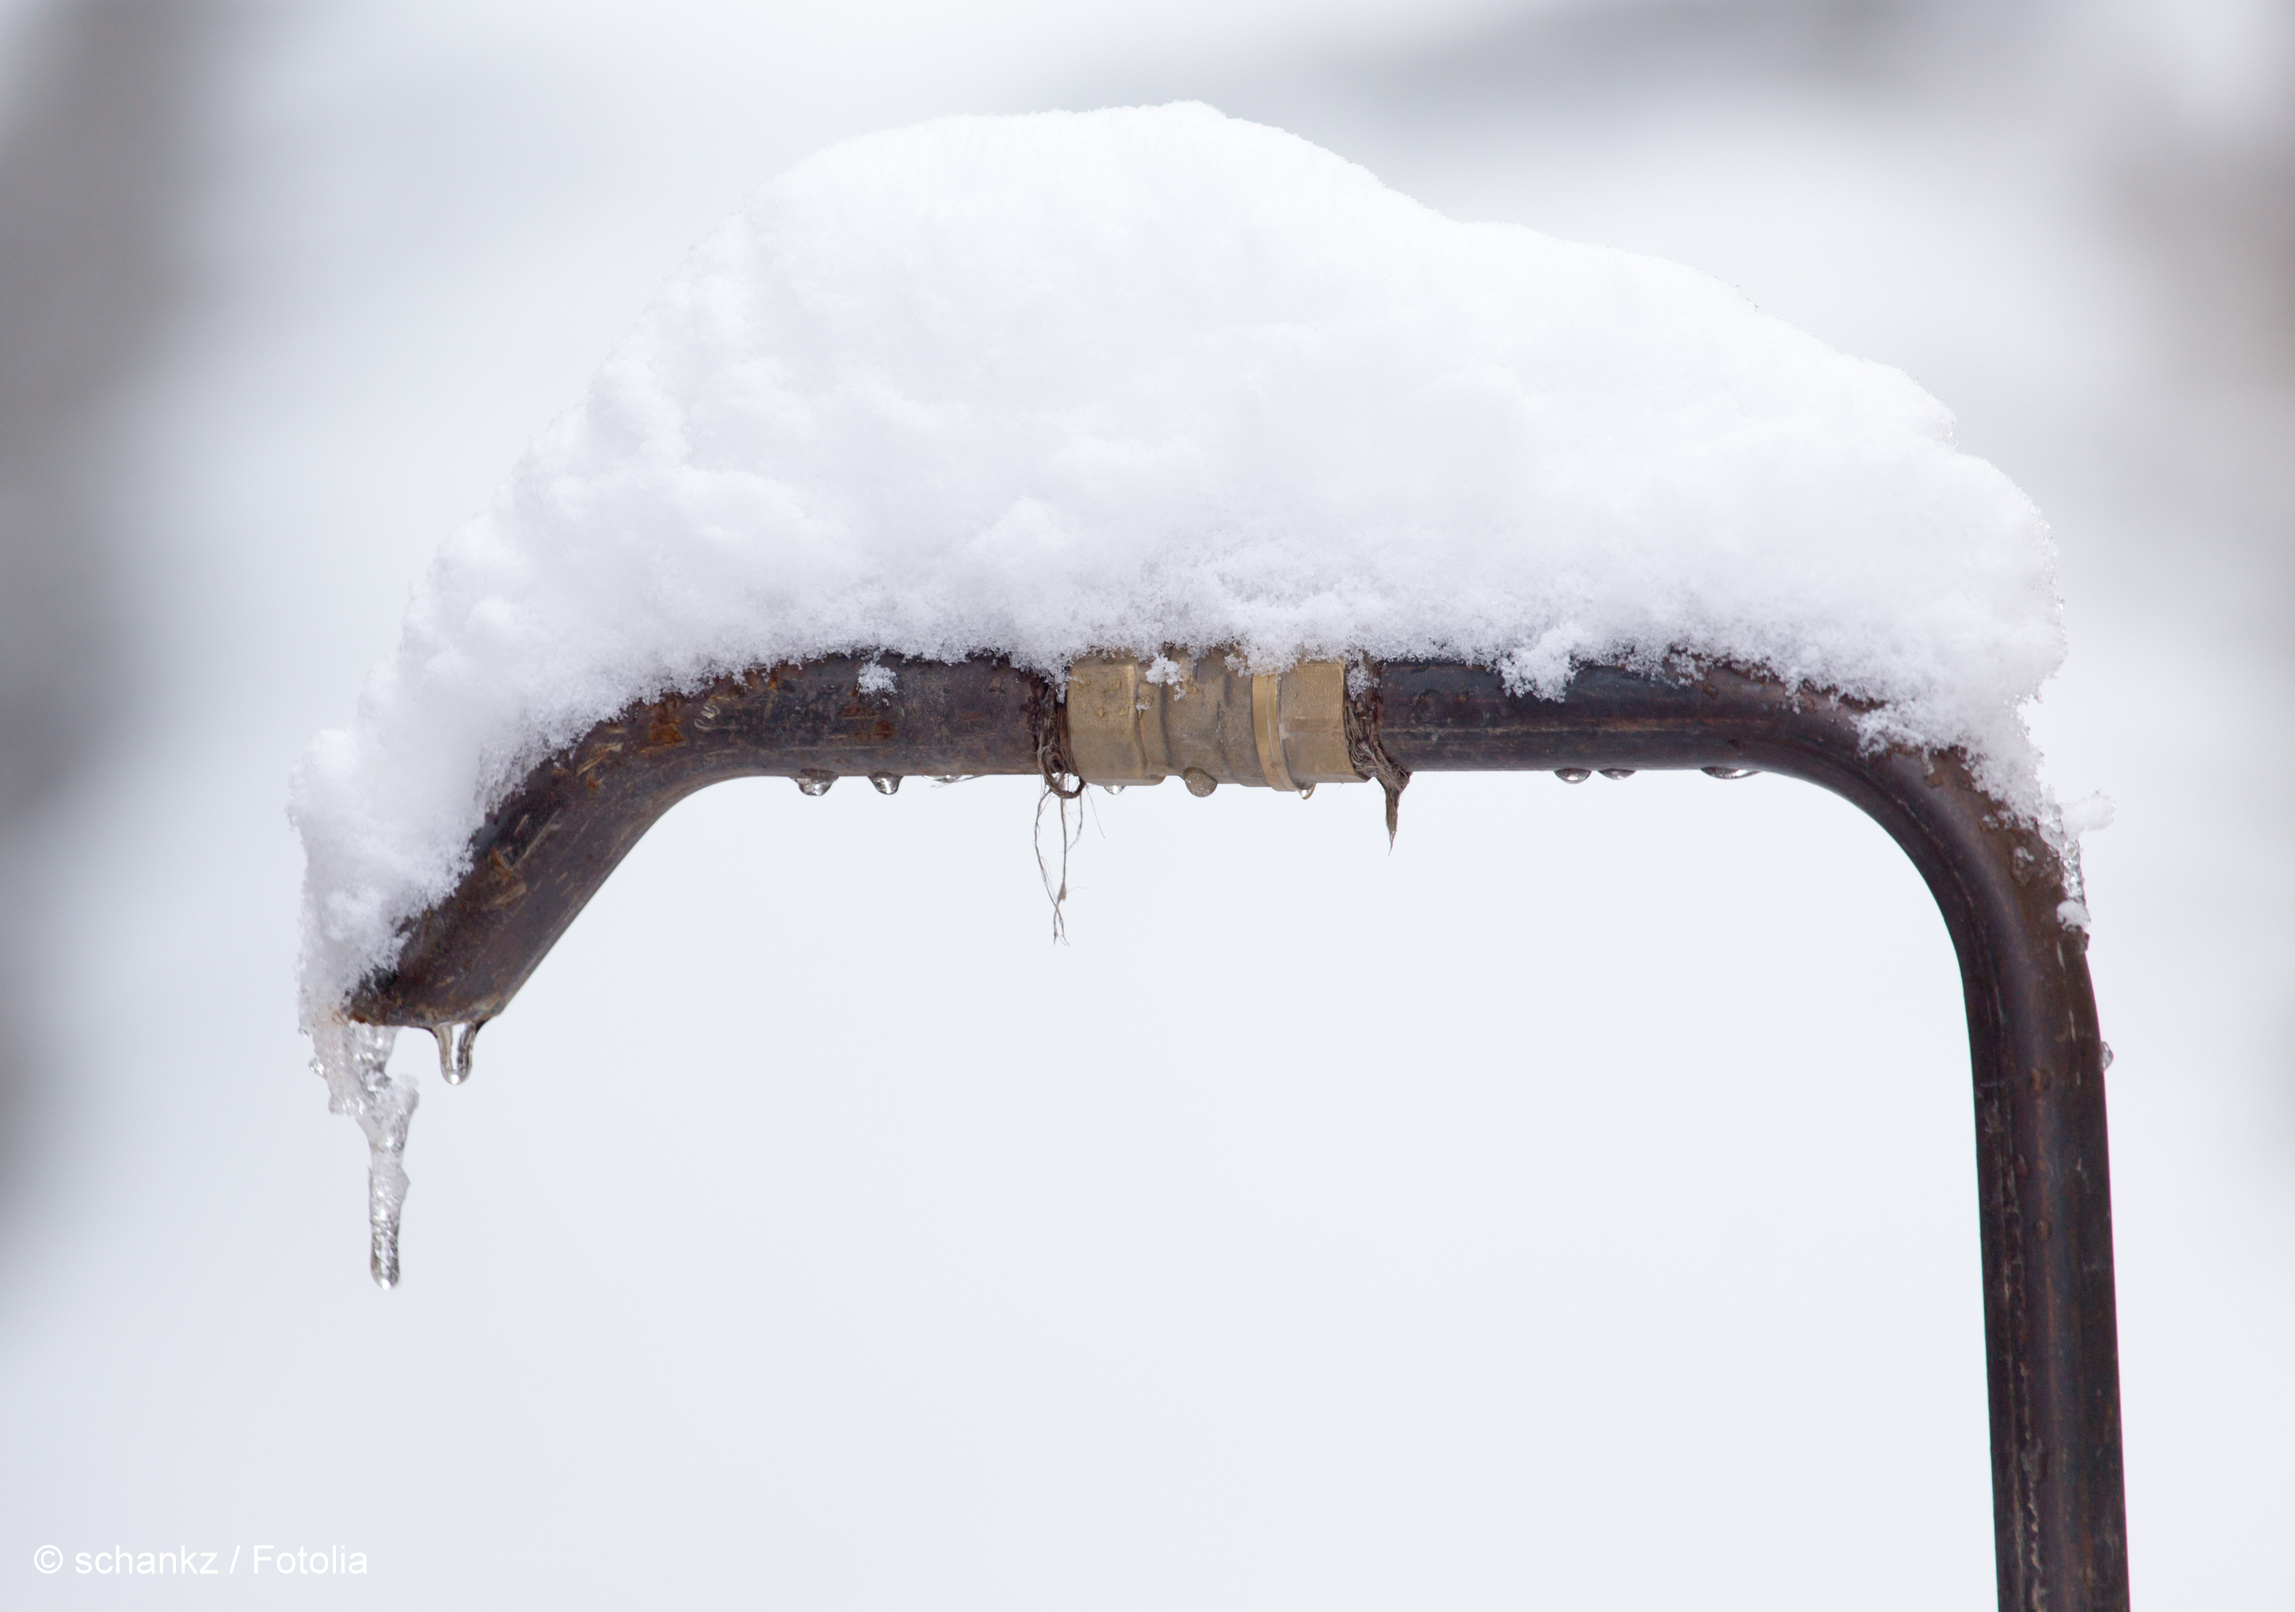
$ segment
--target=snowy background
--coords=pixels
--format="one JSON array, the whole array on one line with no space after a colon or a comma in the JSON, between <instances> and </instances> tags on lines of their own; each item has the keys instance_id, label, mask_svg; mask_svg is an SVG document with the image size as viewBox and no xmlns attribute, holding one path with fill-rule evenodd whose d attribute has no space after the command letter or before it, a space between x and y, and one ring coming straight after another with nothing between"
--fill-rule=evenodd
<instances>
[{"instance_id":1,"label":"snowy background","mask_svg":"<svg viewBox=\"0 0 2295 1612\"><path fill-rule=\"evenodd\" d=\"M366 1279L361 1137L326 1108L292 1019L298 851L282 812L287 767L392 643L409 584L707 228L756 183L830 139L939 114L1200 98L1315 139L1435 207L1680 258L1838 346L1907 368L2055 522L2074 651L2036 719L2057 789L2119 802L2087 853L2111 1091L2135 1591L2144 1606L2283 1606L2295 1412L2295 866L2286 801L2295 793L2295 8L2252 0L1913 5L1886 0L757 6L93 0L0 7L0 1599L13 1606L254 1601L429 1605L1922 1607L1989 1605L1991 1568L1970 1101L1950 946L1909 864L1847 806L1781 780L1426 778L1388 857L1373 791L1094 797L1063 950L1048 945L1021 781L808 799L766 780L697 796L652 834L412 1130L403 1289ZM77 1551L358 1549L371 1577L91 1585Z\"/></svg>"}]
</instances>

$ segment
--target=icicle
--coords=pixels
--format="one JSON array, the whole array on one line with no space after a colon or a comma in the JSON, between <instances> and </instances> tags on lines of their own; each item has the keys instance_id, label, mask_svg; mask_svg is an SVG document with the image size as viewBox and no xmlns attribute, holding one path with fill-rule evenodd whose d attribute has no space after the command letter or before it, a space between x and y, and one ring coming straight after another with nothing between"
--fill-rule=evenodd
<instances>
[{"instance_id":1,"label":"icicle","mask_svg":"<svg viewBox=\"0 0 2295 1612\"><path fill-rule=\"evenodd\" d=\"M328 1083L330 1111L355 1117L370 1145L369 1212L371 1235L370 1269L377 1284L387 1289L396 1285L399 1277L398 1245L400 1214L408 1182L402 1164L407 1126L420 1095L412 1078L394 1078L386 1068L397 1033L395 1027L370 1025L333 1017L310 1030L314 1047L313 1069Z\"/></svg>"}]
</instances>

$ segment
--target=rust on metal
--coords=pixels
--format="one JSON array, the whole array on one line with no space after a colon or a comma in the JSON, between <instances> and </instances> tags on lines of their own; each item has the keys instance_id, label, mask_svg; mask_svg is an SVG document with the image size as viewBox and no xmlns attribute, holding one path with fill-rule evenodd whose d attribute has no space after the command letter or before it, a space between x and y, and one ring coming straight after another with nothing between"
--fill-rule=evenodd
<instances>
[{"instance_id":1,"label":"rust on metal","mask_svg":"<svg viewBox=\"0 0 2295 1612\"><path fill-rule=\"evenodd\" d=\"M642 753L649 753L685 743L686 739L680 725L679 702L671 698L655 706L648 712L647 738Z\"/></svg>"},{"instance_id":2,"label":"rust on metal","mask_svg":"<svg viewBox=\"0 0 2295 1612\"><path fill-rule=\"evenodd\" d=\"M740 776L1035 773L1039 730L1052 706L1044 679L994 661L896 668L895 687L864 706L856 702L861 662L850 658L764 669L644 706L601 724L563 753L537 766L473 837L469 872L455 892L408 924L395 965L364 980L350 1005L351 1016L370 1022L433 1026L495 1018L622 858L664 812L695 789Z\"/></svg>"},{"instance_id":3,"label":"rust on metal","mask_svg":"<svg viewBox=\"0 0 2295 1612\"><path fill-rule=\"evenodd\" d=\"M1065 792L1071 780L1229 782L1296 788L1329 776L1378 778L1393 804L1412 775L1444 771L1768 772L1819 784L1867 812L1910 857L1938 903L1961 964L1974 1086L1998 1591L2002 1612L2124 1612L2128 1599L2103 1048L2085 958L2085 933L2059 919L2070 881L2055 848L1981 791L1962 756L1865 747L1855 705L1721 668L1679 681L1615 668L1582 668L1561 700L1509 694L1491 671L1443 662L1368 665L1351 692L1339 667L1296 708L1279 680L1268 699L1253 676L1197 665L1183 699L1123 661L1078 663L1064 706L1050 682L999 661L897 664L893 689L862 695L862 661L847 658L759 670L622 714L534 770L475 834L461 887L408 925L395 963L364 981L349 1007L356 1019L434 1028L495 1018L626 852L671 804L707 784L742 775L1032 775Z\"/></svg>"},{"instance_id":4,"label":"rust on metal","mask_svg":"<svg viewBox=\"0 0 2295 1612\"><path fill-rule=\"evenodd\" d=\"M1343 724L1350 757L1358 773L1380 783L1385 797L1385 820L1391 850L1398 836L1400 800L1412 774L1397 764L1385 750L1379 738L1381 702L1377 663L1365 660L1348 679Z\"/></svg>"}]
</instances>

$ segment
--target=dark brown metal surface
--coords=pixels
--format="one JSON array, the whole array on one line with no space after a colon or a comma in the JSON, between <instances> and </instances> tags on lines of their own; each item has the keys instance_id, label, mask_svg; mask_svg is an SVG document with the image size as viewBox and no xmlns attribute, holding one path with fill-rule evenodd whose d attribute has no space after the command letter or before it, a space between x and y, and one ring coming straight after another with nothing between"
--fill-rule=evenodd
<instances>
[{"instance_id":1,"label":"dark brown metal surface","mask_svg":"<svg viewBox=\"0 0 2295 1612\"><path fill-rule=\"evenodd\" d=\"M350 1002L350 1016L366 1022L421 1026L482 1022L498 1015L624 856L672 805L705 786L743 776L940 775L1038 772L1040 746L1054 723L1053 696L1043 680L994 660L891 666L893 688L870 694L858 686L864 661L841 658L751 672L695 693L633 707L535 768L473 837L469 870L453 894L412 922L393 968L365 980Z\"/></svg>"},{"instance_id":2,"label":"dark brown metal surface","mask_svg":"<svg viewBox=\"0 0 2295 1612\"><path fill-rule=\"evenodd\" d=\"M1870 815L1912 859L1940 907L1961 963L1975 1086L1999 1604L2016 1612L2117 1612L2128 1603L2103 1055L2081 933L2057 915L2068 893L2057 854L1977 788L1959 757L1863 749L1854 709L1727 671L1675 684L1599 667L1582 670L1561 702L1507 696L1492 673L1451 665L1388 665L1381 670L1373 720L1386 753L1413 773L1530 768L1750 768L1798 777L1842 795Z\"/></svg>"},{"instance_id":3,"label":"dark brown metal surface","mask_svg":"<svg viewBox=\"0 0 2295 1612\"><path fill-rule=\"evenodd\" d=\"M2061 921L2066 876L2053 849L1977 788L1960 757L1863 748L1853 708L1728 671L1675 682L1602 667L1581 670L1563 701L1506 695L1495 673L1450 664L1387 664L1353 711L1359 735L1396 774L1470 770L1750 768L1801 778L1840 794L1874 818L1910 856L1940 906L1961 962L1975 1089L1999 1599L2004 1612L2120 1612L2128 1603L2102 1050L2080 932ZM623 714L536 770L473 838L471 870L453 896L413 923L394 969L367 980L351 1005L360 1020L426 1026L486 1020L499 1012L629 848L672 803L705 784L740 775L1030 773L1061 767L1059 713L1044 681L996 662L900 665L890 693L862 694L857 660L776 669Z\"/></svg>"}]
</instances>

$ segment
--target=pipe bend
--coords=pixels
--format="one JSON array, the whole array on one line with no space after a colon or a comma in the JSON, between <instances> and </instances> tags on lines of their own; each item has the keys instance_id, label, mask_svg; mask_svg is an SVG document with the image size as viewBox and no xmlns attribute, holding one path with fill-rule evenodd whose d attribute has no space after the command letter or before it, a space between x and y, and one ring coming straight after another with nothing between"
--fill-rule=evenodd
<instances>
[{"instance_id":1,"label":"pipe bend","mask_svg":"<svg viewBox=\"0 0 2295 1612\"><path fill-rule=\"evenodd\" d=\"M742 776L1035 774L1055 726L1054 695L1045 680L1002 661L894 662L837 657L727 677L698 690L634 704L535 766L473 834L462 879L447 897L406 924L394 962L363 979L347 1007L354 1020L427 1028L497 1017L626 854L673 805L703 787Z\"/></svg>"},{"instance_id":2,"label":"pipe bend","mask_svg":"<svg viewBox=\"0 0 2295 1612\"><path fill-rule=\"evenodd\" d=\"M1495 673L1450 663L1386 663L1355 701L1354 725L1383 757L1407 771L1747 767L1805 778L1856 803L1911 857L1938 903L1961 963L1975 1088L2000 1606L2054 1612L2118 1612L2128 1603L2102 1053L2081 932L2059 917L2068 879L2053 847L1978 789L1961 757L1865 748L1855 706L1726 669L1675 682L1616 668L1584 668L1561 701L1507 695ZM1063 714L1047 681L1002 662L898 663L863 678L871 662L845 658L764 670L627 709L535 768L473 835L467 871L452 894L408 924L396 960L360 984L349 1013L368 1022L434 1027L495 1017L630 848L677 799L722 779L755 774L1030 774L1069 769Z\"/></svg>"},{"instance_id":3,"label":"pipe bend","mask_svg":"<svg viewBox=\"0 0 2295 1612\"><path fill-rule=\"evenodd\" d=\"M2128 1598L2103 1047L2085 957L2085 931L2065 922L2068 872L2054 846L1977 787L1962 756L1865 747L1853 706L1728 669L1674 682L1607 667L1582 670L1562 701L1507 695L1494 672L1448 664L1387 663L1361 714L1394 762L1409 770L1750 767L1799 777L1843 796L1871 816L1912 859L1940 908L1961 964L1975 1097L2000 1607L2120 1612Z\"/></svg>"}]
</instances>

